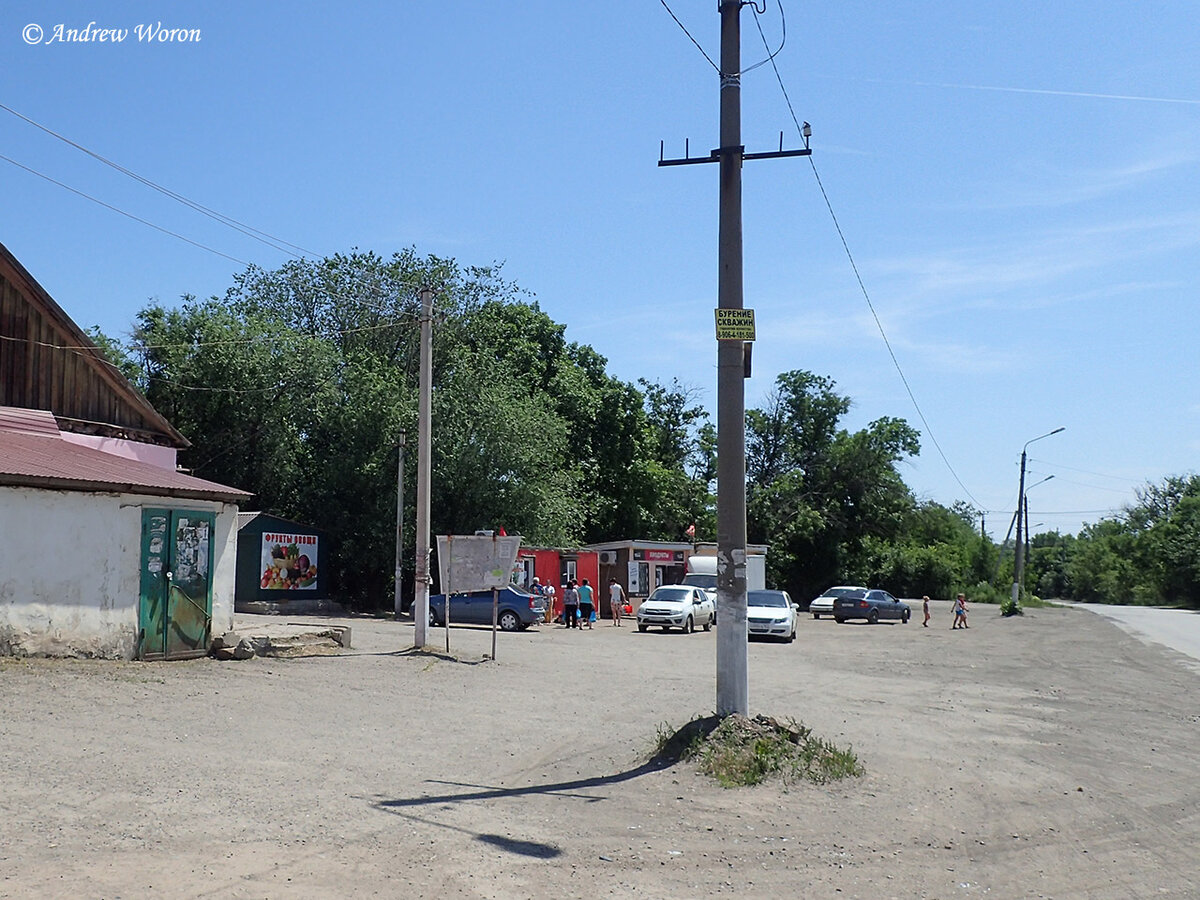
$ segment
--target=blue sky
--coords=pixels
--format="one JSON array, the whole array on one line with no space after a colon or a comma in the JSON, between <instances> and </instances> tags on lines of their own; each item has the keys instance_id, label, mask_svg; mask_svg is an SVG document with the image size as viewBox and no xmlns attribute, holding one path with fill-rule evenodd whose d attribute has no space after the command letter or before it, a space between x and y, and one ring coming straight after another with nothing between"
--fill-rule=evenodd
<instances>
[{"instance_id":1,"label":"blue sky","mask_svg":"<svg viewBox=\"0 0 1200 900\"><path fill-rule=\"evenodd\" d=\"M1063 425L1067 430L1030 446L1029 483L1055 475L1029 492L1033 529L1073 531L1132 500L1137 485L1196 470L1200 425L1195 344L1200 243L1200 20L1191 2L798 3L784 1L788 41L775 61L799 119L812 123L813 158L748 162L744 170L745 296L760 328L746 402L761 404L779 372L800 367L833 378L854 403L847 427L902 416L923 432L923 453L901 469L917 496L948 504L963 498L988 511L987 528L1002 537L1015 507L1022 444ZM680 380L715 407L716 167L657 168L660 139L672 157L717 146L717 74L657 0L403 3L311 3L7 2L0 14L0 103L192 200L321 255L357 247L386 253L408 246L475 264L499 262L575 340L593 345L622 379ZM0 154L235 260L157 232L1 160L2 241L80 324L121 335L147 301L222 293L245 260L273 268L288 257L157 194L1 110ZM799 142L773 70L765 65L743 76L743 141L751 152ZM719 21L714 0L668 0L676 15L715 60ZM926 420L921 422L860 288L814 175L815 166L895 357ZM46 43L57 25L80 29L130 28L124 43ZM146 43L132 29L157 25L200 30L198 43ZM750 8L742 11L744 66L765 55ZM774 47L781 36L779 6L771 0L760 22ZM27 44L27 25L41 26L43 42Z\"/></svg>"}]
</instances>

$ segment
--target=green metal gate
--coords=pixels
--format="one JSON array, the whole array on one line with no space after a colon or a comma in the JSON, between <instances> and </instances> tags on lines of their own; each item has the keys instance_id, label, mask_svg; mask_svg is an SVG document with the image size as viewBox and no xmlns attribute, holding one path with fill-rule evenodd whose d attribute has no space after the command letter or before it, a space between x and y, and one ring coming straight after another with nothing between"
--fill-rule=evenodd
<instances>
[{"instance_id":1,"label":"green metal gate","mask_svg":"<svg viewBox=\"0 0 1200 900\"><path fill-rule=\"evenodd\" d=\"M211 572L213 555L212 538L216 514L189 510L144 509L142 517L138 656L143 659L180 659L206 655L210 640L212 600Z\"/></svg>"}]
</instances>

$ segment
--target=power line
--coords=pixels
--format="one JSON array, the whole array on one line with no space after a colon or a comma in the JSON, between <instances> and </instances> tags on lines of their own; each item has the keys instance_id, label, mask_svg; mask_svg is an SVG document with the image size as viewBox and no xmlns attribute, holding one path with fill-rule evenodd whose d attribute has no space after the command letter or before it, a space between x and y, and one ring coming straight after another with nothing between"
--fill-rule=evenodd
<instances>
[{"instance_id":1,"label":"power line","mask_svg":"<svg viewBox=\"0 0 1200 900\"><path fill-rule=\"evenodd\" d=\"M665 0L660 0L661 5L666 9L670 16L701 53L708 62L711 67L720 74L720 68L712 59L700 44L691 34L671 9Z\"/></svg>"},{"instance_id":2,"label":"power line","mask_svg":"<svg viewBox=\"0 0 1200 900\"><path fill-rule=\"evenodd\" d=\"M1034 462L1045 465L1092 476L1128 482L1134 484L1140 484L1144 482L1144 479L1135 479L1122 476L1117 476L1080 469L1044 460L1030 458L1028 462Z\"/></svg>"},{"instance_id":3,"label":"power line","mask_svg":"<svg viewBox=\"0 0 1200 900\"><path fill-rule=\"evenodd\" d=\"M40 130L148 187L163 194L192 209L268 246L292 256L297 256L285 248L289 248L314 257L318 254L265 232L211 209L172 190L156 183L80 144L0 102L0 108Z\"/></svg>"},{"instance_id":4,"label":"power line","mask_svg":"<svg viewBox=\"0 0 1200 900\"><path fill-rule=\"evenodd\" d=\"M907 393L928 435L953 478L976 506L981 505L962 481L943 450L922 410L900 365L873 304L830 200L821 180L813 159L810 155L809 160L814 176L863 296L866 301L882 339ZM769 60L798 134L803 138L803 131L773 56ZM758 30L768 51L765 34L759 24ZM757 11L754 19L758 25Z\"/></svg>"},{"instance_id":5,"label":"power line","mask_svg":"<svg viewBox=\"0 0 1200 900\"><path fill-rule=\"evenodd\" d=\"M0 155L0 159L77 195L108 209L163 233L224 258L242 265L249 266L249 262L233 256L186 237L112 205L93 196L70 186L4 155Z\"/></svg>"},{"instance_id":6,"label":"power line","mask_svg":"<svg viewBox=\"0 0 1200 900\"><path fill-rule=\"evenodd\" d=\"M772 61L782 50L786 42L787 35L785 18L781 0L777 0L779 6L782 28L782 35L780 45L773 53L767 45L768 57L748 67L742 68L738 75L743 75L756 69ZM661 5L665 8L675 22L701 53L715 71L721 74L720 68L683 24L671 9L665 0L660 0ZM754 12L756 25L759 15L765 13L766 4L764 0L762 13L758 9L754 3L750 4ZM761 24L757 26L762 35ZM766 40L764 36L764 43L766 46Z\"/></svg>"}]
</instances>

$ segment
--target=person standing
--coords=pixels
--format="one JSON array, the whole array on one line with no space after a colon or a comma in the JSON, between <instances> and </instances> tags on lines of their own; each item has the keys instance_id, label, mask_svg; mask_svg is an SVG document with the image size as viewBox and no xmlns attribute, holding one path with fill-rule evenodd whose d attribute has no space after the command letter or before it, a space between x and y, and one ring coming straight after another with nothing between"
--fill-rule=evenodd
<instances>
[{"instance_id":1,"label":"person standing","mask_svg":"<svg viewBox=\"0 0 1200 900\"><path fill-rule=\"evenodd\" d=\"M569 580L564 590L563 597L563 613L564 625L568 628L578 628L579 594L573 580Z\"/></svg>"},{"instance_id":2,"label":"person standing","mask_svg":"<svg viewBox=\"0 0 1200 900\"><path fill-rule=\"evenodd\" d=\"M549 583L545 585L546 602L547 606L546 611L546 623L549 624L554 621L555 615L556 591L554 585Z\"/></svg>"},{"instance_id":3,"label":"person standing","mask_svg":"<svg viewBox=\"0 0 1200 900\"><path fill-rule=\"evenodd\" d=\"M545 589L538 576L534 576L529 588L529 592L536 597L541 598L540 601L545 608L546 602L546 596Z\"/></svg>"},{"instance_id":4,"label":"person standing","mask_svg":"<svg viewBox=\"0 0 1200 900\"><path fill-rule=\"evenodd\" d=\"M595 609L595 597L593 589L590 585L589 580L585 578L578 590L580 610L580 618L589 630L592 628L592 619Z\"/></svg>"},{"instance_id":5,"label":"person standing","mask_svg":"<svg viewBox=\"0 0 1200 900\"><path fill-rule=\"evenodd\" d=\"M613 625L620 627L623 608L625 602L623 589L615 578L611 578L609 586L610 594L610 610L613 621Z\"/></svg>"},{"instance_id":6,"label":"person standing","mask_svg":"<svg viewBox=\"0 0 1200 900\"><path fill-rule=\"evenodd\" d=\"M923 598L923 615L924 617L923 626L928 628L930 620L930 599L926 594Z\"/></svg>"},{"instance_id":7,"label":"person standing","mask_svg":"<svg viewBox=\"0 0 1200 900\"><path fill-rule=\"evenodd\" d=\"M962 628L967 628L966 609L966 605L965 594L959 592L954 603L952 630Z\"/></svg>"}]
</instances>

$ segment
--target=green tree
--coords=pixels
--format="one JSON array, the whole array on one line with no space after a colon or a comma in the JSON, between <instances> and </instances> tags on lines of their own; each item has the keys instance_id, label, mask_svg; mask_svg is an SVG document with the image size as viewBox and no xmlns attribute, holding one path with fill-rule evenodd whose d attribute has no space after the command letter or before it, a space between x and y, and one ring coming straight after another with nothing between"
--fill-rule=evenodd
<instances>
[{"instance_id":1,"label":"green tree","mask_svg":"<svg viewBox=\"0 0 1200 900\"><path fill-rule=\"evenodd\" d=\"M834 381L802 370L780 374L764 408L747 412L748 535L752 541L770 543L770 578L800 598L810 597L831 584L855 574L867 574L882 545L896 539L915 504L895 465L919 450L918 433L900 419L882 418L853 434L838 426L850 407L850 399L837 393Z\"/></svg>"}]
</instances>

